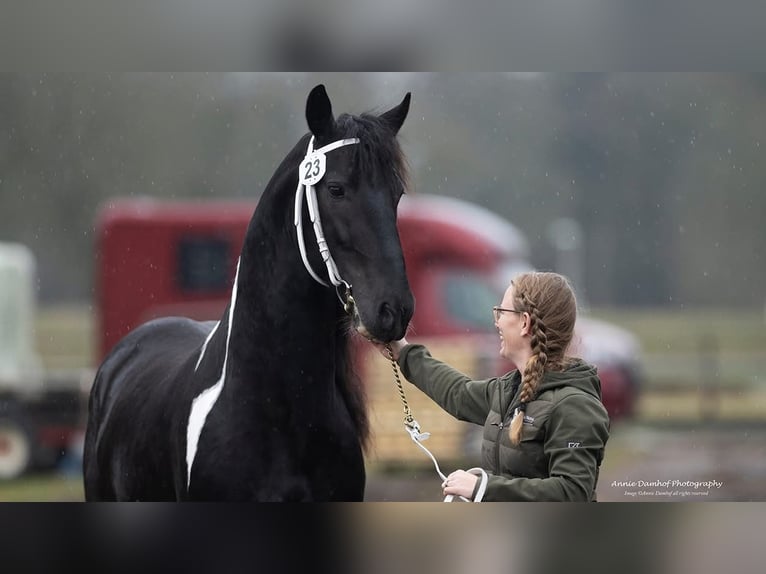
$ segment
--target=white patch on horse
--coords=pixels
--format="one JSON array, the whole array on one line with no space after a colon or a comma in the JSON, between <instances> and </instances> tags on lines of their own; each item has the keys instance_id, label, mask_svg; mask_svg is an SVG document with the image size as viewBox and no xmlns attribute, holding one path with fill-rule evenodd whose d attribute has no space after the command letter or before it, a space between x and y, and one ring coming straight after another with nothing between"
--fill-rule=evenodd
<instances>
[{"instance_id":1,"label":"white patch on horse","mask_svg":"<svg viewBox=\"0 0 766 574\"><path fill-rule=\"evenodd\" d=\"M197 371L201 363L205 353L207 347L209 342L217 330L220 324L220 321L218 321L209 334L204 342L197 362L195 366L195 372Z\"/></svg>"},{"instance_id":2,"label":"white patch on horse","mask_svg":"<svg viewBox=\"0 0 766 574\"><path fill-rule=\"evenodd\" d=\"M228 358L229 346L233 322L233 317L235 309L238 283L240 261L239 259L233 287L228 319L228 328L224 360L220 378L213 386L206 389L193 399L187 430L186 460L187 464L187 491L190 484L191 469L196 455L199 439L207 417L219 396L224 384ZM212 336L212 332L204 344L198 364L201 359L208 341Z\"/></svg>"}]
</instances>

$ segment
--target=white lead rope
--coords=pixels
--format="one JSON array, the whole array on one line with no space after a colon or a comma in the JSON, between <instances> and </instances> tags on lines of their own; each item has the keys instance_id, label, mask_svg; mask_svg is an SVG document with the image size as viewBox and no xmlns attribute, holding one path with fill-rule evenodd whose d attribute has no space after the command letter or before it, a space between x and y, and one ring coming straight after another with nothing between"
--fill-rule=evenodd
<instances>
[{"instance_id":1,"label":"white lead rope","mask_svg":"<svg viewBox=\"0 0 766 574\"><path fill-rule=\"evenodd\" d=\"M448 479L441 470L435 457L428 448L423 445L421 441L427 439L431 433L423 433L419 432L419 428L412 428L405 425L405 429L408 433L415 444L425 452L431 459L439 476L444 482ZM465 472L477 475L480 481L480 485L473 500L460 496L458 497L465 502L481 502L485 493L488 480L488 476L485 470L479 467L474 467ZM450 494L445 496L444 502L452 502L454 499L454 495Z\"/></svg>"},{"instance_id":2,"label":"white lead rope","mask_svg":"<svg viewBox=\"0 0 766 574\"><path fill-rule=\"evenodd\" d=\"M294 223L296 229L299 248L304 266L313 279L324 286L330 286L314 272L308 260L303 236L302 213L304 194L307 203L310 219L313 225L314 232L319 250L326 267L329 280L336 287L344 285L350 293L351 286L340 275L330 252L323 232L314 185L324 177L326 169L326 161L325 154L338 148L345 146L359 143L359 138L352 138L335 141L317 150L313 150L314 138L313 135L309 142L306 154L299 167L298 183L295 196ZM338 295L341 302L345 304L342 298Z\"/></svg>"}]
</instances>

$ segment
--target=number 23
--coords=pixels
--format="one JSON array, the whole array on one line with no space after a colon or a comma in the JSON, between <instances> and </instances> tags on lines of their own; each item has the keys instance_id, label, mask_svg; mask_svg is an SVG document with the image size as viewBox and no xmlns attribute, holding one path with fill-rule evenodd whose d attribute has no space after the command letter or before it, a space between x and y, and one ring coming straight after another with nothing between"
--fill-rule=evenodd
<instances>
[{"instance_id":1,"label":"number 23","mask_svg":"<svg viewBox=\"0 0 766 574\"><path fill-rule=\"evenodd\" d=\"M319 159L312 160L307 161L303 164L305 168L305 172L304 179L309 179L318 176L321 168Z\"/></svg>"}]
</instances>

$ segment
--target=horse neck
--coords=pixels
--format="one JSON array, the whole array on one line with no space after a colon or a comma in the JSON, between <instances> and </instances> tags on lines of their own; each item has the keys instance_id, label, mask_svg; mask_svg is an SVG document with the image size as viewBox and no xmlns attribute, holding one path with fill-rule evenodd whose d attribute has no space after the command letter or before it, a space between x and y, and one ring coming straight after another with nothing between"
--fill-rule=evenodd
<instances>
[{"instance_id":1,"label":"horse neck","mask_svg":"<svg viewBox=\"0 0 766 574\"><path fill-rule=\"evenodd\" d=\"M328 395L320 380L333 381L337 348L336 333L341 311L334 290L319 284L309 275L301 260L293 224L294 190L289 187L292 178L284 177L283 181L270 184L259 202L248 229L240 258L237 286L237 293L228 352L229 371L247 385L254 385L248 378L257 379L257 388L269 394L278 390L266 388L269 384L279 386L278 393L295 392L288 387L307 385L312 393ZM315 243L307 242L307 250L316 249ZM312 380L303 373L313 373L316 380Z\"/></svg>"}]
</instances>

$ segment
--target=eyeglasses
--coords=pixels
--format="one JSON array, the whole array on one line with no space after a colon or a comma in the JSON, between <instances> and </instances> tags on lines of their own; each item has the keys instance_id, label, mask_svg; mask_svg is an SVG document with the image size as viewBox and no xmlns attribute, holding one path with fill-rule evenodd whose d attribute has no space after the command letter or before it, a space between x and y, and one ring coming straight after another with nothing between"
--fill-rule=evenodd
<instances>
[{"instance_id":1,"label":"eyeglasses","mask_svg":"<svg viewBox=\"0 0 766 574\"><path fill-rule=\"evenodd\" d=\"M510 312L517 313L521 314L523 312L518 310L512 309L508 309L497 306L494 306L492 309L495 321L498 321L500 316L503 312Z\"/></svg>"}]
</instances>

